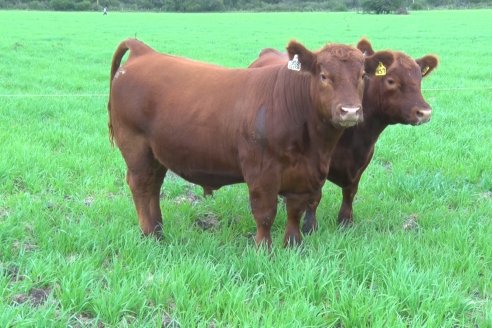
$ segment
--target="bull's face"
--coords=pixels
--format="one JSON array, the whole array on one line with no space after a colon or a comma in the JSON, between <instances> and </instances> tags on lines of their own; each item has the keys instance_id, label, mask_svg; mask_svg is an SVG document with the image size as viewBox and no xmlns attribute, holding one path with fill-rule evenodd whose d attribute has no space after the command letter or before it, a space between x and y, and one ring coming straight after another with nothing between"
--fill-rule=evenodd
<instances>
[{"instance_id":1,"label":"bull's face","mask_svg":"<svg viewBox=\"0 0 492 328\"><path fill-rule=\"evenodd\" d=\"M364 95L364 102L367 107L375 108L377 112L373 113L390 124L398 124L396 123L417 125L426 123L431 119L432 109L424 99L421 92L421 84L422 78L428 76L433 69L437 66L438 62L436 57L429 55L419 59L415 60L400 52L395 52L383 51L374 53L371 47L367 48L368 42L366 40L364 51L366 55L365 65L367 74L366 81L366 89ZM360 48L361 41L358 46Z\"/></svg>"},{"instance_id":2,"label":"bull's face","mask_svg":"<svg viewBox=\"0 0 492 328\"><path fill-rule=\"evenodd\" d=\"M362 106L364 67L364 56L356 49L348 46L332 44L325 47L317 53L312 53L297 42L292 41L287 48L290 60L292 60L296 54L303 70L311 74L311 97L317 111L322 121L329 122L335 126L344 128L356 125L363 120Z\"/></svg>"}]
</instances>

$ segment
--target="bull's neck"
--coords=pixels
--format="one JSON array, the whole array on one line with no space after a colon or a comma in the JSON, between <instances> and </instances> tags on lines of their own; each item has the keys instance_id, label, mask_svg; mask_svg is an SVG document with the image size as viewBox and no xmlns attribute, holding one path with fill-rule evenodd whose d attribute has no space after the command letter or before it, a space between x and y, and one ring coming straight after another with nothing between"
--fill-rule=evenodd
<instances>
[{"instance_id":1,"label":"bull's neck","mask_svg":"<svg viewBox=\"0 0 492 328\"><path fill-rule=\"evenodd\" d=\"M368 88L370 82L374 83L377 81L366 81L366 84L363 97L363 109L364 121L353 127L346 129L341 138L340 143L344 147L349 147L351 150L354 157L358 157L360 161L364 162L366 160L366 156L373 148L380 135L388 125L388 122L382 113L382 100L380 96L379 89Z\"/></svg>"},{"instance_id":2,"label":"bull's neck","mask_svg":"<svg viewBox=\"0 0 492 328\"><path fill-rule=\"evenodd\" d=\"M373 143L389 124L387 119L385 118L383 110L383 101L379 84L377 88L370 88L370 83L378 83L379 81L371 80L373 81L366 81L363 98L363 109L364 121L355 127L356 134L360 133L364 135L364 139L369 143Z\"/></svg>"},{"instance_id":3,"label":"bull's neck","mask_svg":"<svg viewBox=\"0 0 492 328\"><path fill-rule=\"evenodd\" d=\"M290 71L286 68L281 68L285 71L281 71L280 74L284 73L288 82L284 84L281 93L286 111L286 115L289 115L289 120L294 123L309 121L309 117L314 113L311 95L311 87L310 85L311 79L310 75L303 73Z\"/></svg>"},{"instance_id":4,"label":"bull's neck","mask_svg":"<svg viewBox=\"0 0 492 328\"><path fill-rule=\"evenodd\" d=\"M335 126L332 122L321 115L323 111L321 108L316 108L316 106L313 106L310 117L311 123L311 135L313 140L317 140L318 149L322 154L322 156L326 156L330 157L336 146L336 145L342 136L345 130L344 128Z\"/></svg>"},{"instance_id":5,"label":"bull's neck","mask_svg":"<svg viewBox=\"0 0 492 328\"><path fill-rule=\"evenodd\" d=\"M330 155L343 132L343 129L337 128L329 121L325 121L319 114L323 111L318 110L319 102L316 96L316 91L312 85L312 76L309 74L298 72L283 71L290 79L291 83L286 84L283 88L283 94L285 101L286 115L289 116L288 122L290 131L294 127L303 127L298 131L303 133L302 138L309 138L311 146L319 152L321 157L326 157Z\"/></svg>"},{"instance_id":6,"label":"bull's neck","mask_svg":"<svg viewBox=\"0 0 492 328\"><path fill-rule=\"evenodd\" d=\"M365 142L370 143L374 143L378 139L380 135L388 125L385 121L381 120L377 115L367 115L366 116L364 112L364 121L353 128L355 136L361 135L361 137ZM370 107L363 106L363 110Z\"/></svg>"}]
</instances>

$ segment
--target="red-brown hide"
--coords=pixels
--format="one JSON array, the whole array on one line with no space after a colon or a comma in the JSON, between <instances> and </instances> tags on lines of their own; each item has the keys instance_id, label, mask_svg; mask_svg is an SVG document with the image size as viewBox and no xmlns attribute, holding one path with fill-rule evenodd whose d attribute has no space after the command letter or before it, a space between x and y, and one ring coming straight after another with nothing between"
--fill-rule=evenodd
<instances>
[{"instance_id":1,"label":"red-brown hide","mask_svg":"<svg viewBox=\"0 0 492 328\"><path fill-rule=\"evenodd\" d=\"M271 245L270 229L277 211L277 194L285 196L288 216L284 244L298 244L301 240L299 220L307 205L319 199L321 188L327 176L330 156L345 127L359 123L362 119L361 106L364 58L358 49L342 45L329 45L317 52L312 52L293 40L287 48L290 59L297 55L301 64L301 71L290 70L284 65L253 69L229 69L159 53L137 40L129 39L121 43L114 54L111 71L110 100L108 104L110 132L127 165L127 180L133 195L140 226L144 234L161 234L162 221L159 200L159 192L167 170L171 170L190 182L214 188L245 181L249 189L250 203L257 227L256 242ZM131 53L126 63L120 67L121 60L128 49Z\"/></svg>"}]
</instances>

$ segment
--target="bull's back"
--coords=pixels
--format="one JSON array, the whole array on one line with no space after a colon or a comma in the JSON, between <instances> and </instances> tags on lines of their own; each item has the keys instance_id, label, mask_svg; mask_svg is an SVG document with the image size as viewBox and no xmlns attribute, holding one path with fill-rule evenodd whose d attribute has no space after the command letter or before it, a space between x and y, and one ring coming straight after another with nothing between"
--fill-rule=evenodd
<instances>
[{"instance_id":1,"label":"bull's back","mask_svg":"<svg viewBox=\"0 0 492 328\"><path fill-rule=\"evenodd\" d=\"M287 54L283 53L271 48L267 48L262 51L259 56L254 62L249 65L249 68L258 68L275 65L284 65L289 59Z\"/></svg>"}]
</instances>

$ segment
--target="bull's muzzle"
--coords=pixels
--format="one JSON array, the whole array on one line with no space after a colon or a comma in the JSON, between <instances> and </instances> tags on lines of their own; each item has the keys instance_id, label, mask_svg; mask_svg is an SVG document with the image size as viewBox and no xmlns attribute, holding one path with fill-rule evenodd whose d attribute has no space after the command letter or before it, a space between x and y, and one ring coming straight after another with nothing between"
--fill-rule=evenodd
<instances>
[{"instance_id":1,"label":"bull's muzzle","mask_svg":"<svg viewBox=\"0 0 492 328\"><path fill-rule=\"evenodd\" d=\"M415 110L415 115L417 119L417 125L423 124L429 122L431 118L432 114L432 110L429 108L418 108L416 109Z\"/></svg>"},{"instance_id":2,"label":"bull's muzzle","mask_svg":"<svg viewBox=\"0 0 492 328\"><path fill-rule=\"evenodd\" d=\"M339 125L343 127L350 127L355 125L363 121L362 105L342 105L339 109Z\"/></svg>"}]
</instances>

